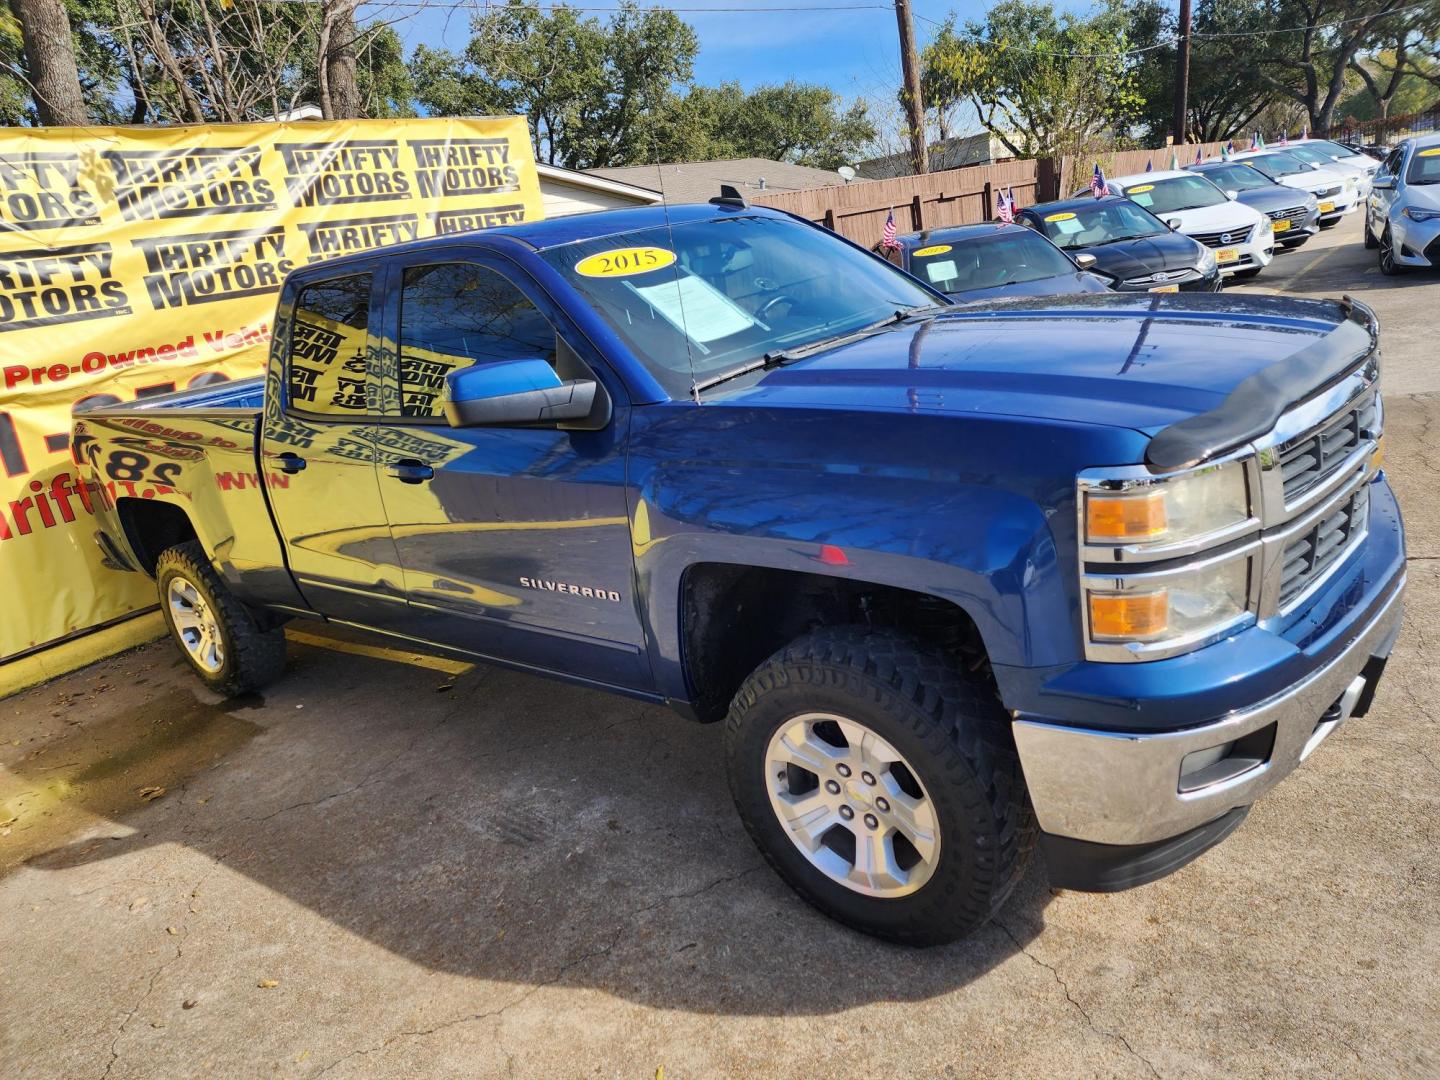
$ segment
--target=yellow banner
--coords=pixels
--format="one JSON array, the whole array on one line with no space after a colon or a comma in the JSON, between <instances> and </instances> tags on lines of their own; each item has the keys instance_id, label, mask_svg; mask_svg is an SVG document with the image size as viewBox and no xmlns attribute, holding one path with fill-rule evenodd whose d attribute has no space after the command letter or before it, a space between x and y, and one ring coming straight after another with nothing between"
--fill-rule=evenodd
<instances>
[{"instance_id":1,"label":"yellow banner","mask_svg":"<svg viewBox=\"0 0 1440 1080\"><path fill-rule=\"evenodd\" d=\"M432 236L537 219L543 215L526 122L515 119L419 119L145 128L0 129L0 591L7 603L0 629L0 661L155 603L149 581L103 568L94 539L93 509L103 494L83 488L68 442L72 406L79 400L117 402L259 374L266 360L275 293L290 269L346 253ZM111 496L150 497L118 456L106 465Z\"/></svg>"}]
</instances>

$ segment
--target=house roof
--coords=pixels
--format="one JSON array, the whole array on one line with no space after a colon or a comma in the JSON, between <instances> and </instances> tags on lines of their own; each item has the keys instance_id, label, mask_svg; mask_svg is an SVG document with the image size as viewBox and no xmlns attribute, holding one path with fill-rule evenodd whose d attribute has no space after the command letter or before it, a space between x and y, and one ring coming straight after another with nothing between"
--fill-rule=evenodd
<instances>
[{"instance_id":1,"label":"house roof","mask_svg":"<svg viewBox=\"0 0 1440 1080\"><path fill-rule=\"evenodd\" d=\"M632 198L641 203L654 203L660 201L658 194L652 190L619 180L588 173L537 162L536 167L538 175L541 180L597 190Z\"/></svg>"},{"instance_id":2,"label":"house roof","mask_svg":"<svg viewBox=\"0 0 1440 1080\"><path fill-rule=\"evenodd\" d=\"M928 149L928 162L930 171L939 172L976 164L986 164L1014 157L998 138L987 132L951 137L931 144ZM913 169L909 152L904 152L856 162L855 166L860 177L866 179L884 179L912 175Z\"/></svg>"},{"instance_id":3,"label":"house roof","mask_svg":"<svg viewBox=\"0 0 1440 1080\"><path fill-rule=\"evenodd\" d=\"M594 176L639 186L661 193L667 202L678 203L703 202L719 194L720 184L732 184L744 195L758 194L762 189L767 192L798 190L843 184L844 180L836 172L757 157L724 160L592 169L587 171Z\"/></svg>"}]
</instances>

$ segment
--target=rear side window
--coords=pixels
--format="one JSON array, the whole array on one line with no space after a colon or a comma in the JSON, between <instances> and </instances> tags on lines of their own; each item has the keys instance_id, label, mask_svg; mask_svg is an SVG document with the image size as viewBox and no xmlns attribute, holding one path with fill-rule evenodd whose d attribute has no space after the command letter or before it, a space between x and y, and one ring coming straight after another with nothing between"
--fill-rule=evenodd
<instances>
[{"instance_id":1,"label":"rear side window","mask_svg":"<svg viewBox=\"0 0 1440 1080\"><path fill-rule=\"evenodd\" d=\"M402 417L441 418L445 377L454 369L506 360L542 358L554 364L557 345L554 327L514 284L493 270L469 262L407 267L404 273L400 310L399 357L398 374Z\"/></svg>"},{"instance_id":2,"label":"rear side window","mask_svg":"<svg viewBox=\"0 0 1440 1080\"><path fill-rule=\"evenodd\" d=\"M366 273L306 285L297 299L289 343L287 379L290 405L303 412L329 416L363 416L367 411L366 347L372 276Z\"/></svg>"}]
</instances>

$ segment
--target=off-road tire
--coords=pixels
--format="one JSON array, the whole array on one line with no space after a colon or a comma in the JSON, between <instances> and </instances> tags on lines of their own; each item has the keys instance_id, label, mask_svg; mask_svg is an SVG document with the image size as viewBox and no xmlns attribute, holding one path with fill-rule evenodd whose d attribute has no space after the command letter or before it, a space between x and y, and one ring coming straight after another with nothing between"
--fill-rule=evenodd
<instances>
[{"instance_id":1,"label":"off-road tire","mask_svg":"<svg viewBox=\"0 0 1440 1080\"><path fill-rule=\"evenodd\" d=\"M858 627L820 629L795 640L758 667L735 695L725 723L727 770L733 797L744 825L770 865L804 899L829 916L857 930L896 942L919 946L949 942L972 932L997 913L1020 879L1036 840L1036 825L1005 712L987 683L964 676L953 657L901 634ZM865 895L835 881L805 858L787 835L769 801L766 751L779 726L810 712L829 712L856 720L889 742L917 775L934 805L942 840L933 875L917 891L894 899Z\"/></svg>"},{"instance_id":2,"label":"off-road tire","mask_svg":"<svg viewBox=\"0 0 1440 1080\"><path fill-rule=\"evenodd\" d=\"M276 680L282 674L286 660L286 645L283 630L279 625L266 625L225 586L198 541L190 541L167 549L157 558L156 579L161 608L173 640L197 676L212 690L227 697L257 690ZM207 671L195 661L176 627L168 597L170 582L177 577L183 578L196 588L216 617L222 645L222 664L216 672Z\"/></svg>"}]
</instances>

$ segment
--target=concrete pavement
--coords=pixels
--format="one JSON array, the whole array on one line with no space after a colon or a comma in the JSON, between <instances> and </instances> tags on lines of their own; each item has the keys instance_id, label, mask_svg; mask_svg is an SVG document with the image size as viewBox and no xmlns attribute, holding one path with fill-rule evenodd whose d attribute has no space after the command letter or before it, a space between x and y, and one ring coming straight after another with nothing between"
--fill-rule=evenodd
<instances>
[{"instance_id":1,"label":"concrete pavement","mask_svg":"<svg viewBox=\"0 0 1440 1080\"><path fill-rule=\"evenodd\" d=\"M1408 518L1412 559L1407 625L1371 716L1344 726L1223 845L1168 880L1114 897L1052 891L1038 862L1001 918L967 942L924 952L882 945L818 916L766 870L735 818L721 770L719 728L688 725L663 711L497 669L439 670L328 647L306 626L286 679L255 699L221 702L199 689L167 642L145 647L0 703L0 1075L48 1077L339 1076L572 1077L854 1077L1440 1075L1440 742L1434 725L1440 693L1440 385L1430 313L1440 308L1440 275L1380 279L1353 217L1239 289L1359 296L1381 313L1384 334L1388 464Z\"/></svg>"}]
</instances>

